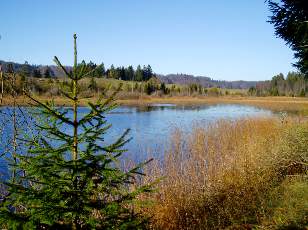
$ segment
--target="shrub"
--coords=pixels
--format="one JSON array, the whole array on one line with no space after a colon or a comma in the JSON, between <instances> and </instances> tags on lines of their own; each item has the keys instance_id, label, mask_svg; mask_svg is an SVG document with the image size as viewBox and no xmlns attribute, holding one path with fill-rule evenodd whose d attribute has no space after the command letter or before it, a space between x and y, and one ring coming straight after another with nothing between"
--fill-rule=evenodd
<instances>
[{"instance_id":1,"label":"shrub","mask_svg":"<svg viewBox=\"0 0 308 230\"><path fill-rule=\"evenodd\" d=\"M221 94L220 90L216 87L212 87L214 88L209 88L207 92L208 95L211 96L218 96Z\"/></svg>"}]
</instances>

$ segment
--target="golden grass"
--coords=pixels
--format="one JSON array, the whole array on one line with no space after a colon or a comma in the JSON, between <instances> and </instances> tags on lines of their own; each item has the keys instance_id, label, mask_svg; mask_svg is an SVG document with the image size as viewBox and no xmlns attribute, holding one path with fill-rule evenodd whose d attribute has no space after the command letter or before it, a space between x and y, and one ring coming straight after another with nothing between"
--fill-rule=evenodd
<instances>
[{"instance_id":1,"label":"golden grass","mask_svg":"<svg viewBox=\"0 0 308 230\"><path fill-rule=\"evenodd\" d=\"M187 134L184 130L177 129L174 133L169 151L165 153L165 158L162 164L157 161L147 169L148 179L144 182L154 181L158 178L162 178L157 190L150 198L154 200L154 205L144 210L146 214L152 216L152 228L157 229L221 229L229 227L236 229L251 228L255 225L261 225L266 222L272 224L268 215L275 214L269 204L272 197L276 196L273 192L285 179L287 175L306 174L308 158L308 124L296 124L291 121L282 123L278 120L272 119L256 119L252 120L242 120L234 122L226 121L220 121L205 128L200 124L194 127L191 134Z\"/></svg>"}]
</instances>

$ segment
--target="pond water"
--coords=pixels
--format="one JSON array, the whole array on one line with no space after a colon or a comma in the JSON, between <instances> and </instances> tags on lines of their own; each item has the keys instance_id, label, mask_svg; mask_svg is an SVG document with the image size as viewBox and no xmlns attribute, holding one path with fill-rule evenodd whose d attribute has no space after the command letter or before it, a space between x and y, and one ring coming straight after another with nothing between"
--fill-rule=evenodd
<instances>
[{"instance_id":1,"label":"pond water","mask_svg":"<svg viewBox=\"0 0 308 230\"><path fill-rule=\"evenodd\" d=\"M178 106L171 104L154 104L150 106L135 107L129 106L122 106L109 113L106 117L109 123L113 125L109 131L105 141L110 142L121 135L125 129L130 128L129 136L134 138L125 146L128 150L125 156L138 161L146 159L151 155L159 158L163 152L168 146L168 141L173 128L178 127L189 132L193 124L197 123L202 126L221 119L235 120L240 118L257 117L266 117L274 115L270 110L263 109L251 106L231 104L205 105L199 106ZM0 149L3 153L5 140L11 135L9 130L11 125L5 119L2 114L0 123L5 123L1 126L2 136ZM79 107L79 116L88 112L88 108L84 107ZM0 159L0 172L6 169L4 161ZM10 111L10 107L3 107L1 111L5 110Z\"/></svg>"},{"instance_id":2,"label":"pond water","mask_svg":"<svg viewBox=\"0 0 308 230\"><path fill-rule=\"evenodd\" d=\"M203 125L205 126L210 123L222 119L226 119L233 120L245 117L266 117L274 115L271 111L262 109L256 107L239 105L232 105L188 106L177 106L170 104L158 104L145 107L122 107L115 111L106 118L114 125L109 136L111 137L115 137L125 129L130 127L131 131L130 136L134 137L127 147L132 154L138 154L138 158L145 156L148 156L149 153L153 155L160 154L168 145L170 134L175 127L179 127L188 133L194 124Z\"/></svg>"}]
</instances>

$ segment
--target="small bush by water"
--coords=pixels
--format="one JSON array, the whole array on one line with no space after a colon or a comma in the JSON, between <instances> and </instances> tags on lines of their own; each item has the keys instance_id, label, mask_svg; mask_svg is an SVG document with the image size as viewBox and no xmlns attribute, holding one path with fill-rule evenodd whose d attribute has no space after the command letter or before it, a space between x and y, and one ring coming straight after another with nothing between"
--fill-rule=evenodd
<instances>
[{"instance_id":1,"label":"small bush by water","mask_svg":"<svg viewBox=\"0 0 308 230\"><path fill-rule=\"evenodd\" d=\"M165 155L164 163L155 162L148 170L152 180L162 178L158 185L157 192L149 197L154 201L154 205L143 211L148 215L153 216L151 228L156 229L248 229L255 228L272 229L292 226L302 230L308 224L307 220L308 214L307 192L308 187L307 180L308 143L308 124L302 124L271 119L252 119L233 122L229 121L220 121L207 127L200 125L195 126L190 134L186 134L187 130L176 129L173 134L170 149Z\"/></svg>"}]
</instances>

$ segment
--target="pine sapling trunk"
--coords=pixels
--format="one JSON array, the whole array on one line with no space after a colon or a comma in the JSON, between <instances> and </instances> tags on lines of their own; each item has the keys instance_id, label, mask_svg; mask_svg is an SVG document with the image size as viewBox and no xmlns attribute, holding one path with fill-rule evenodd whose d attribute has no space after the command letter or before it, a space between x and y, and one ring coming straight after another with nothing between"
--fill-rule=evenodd
<instances>
[{"instance_id":1,"label":"pine sapling trunk","mask_svg":"<svg viewBox=\"0 0 308 230\"><path fill-rule=\"evenodd\" d=\"M74 73L73 82L73 115L74 113L73 122L73 148L72 155L73 161L77 161L78 157L78 116L77 111L78 107L78 102L77 89L78 85L77 66L77 48L76 41L77 37L75 33L74 38L74 64L73 75ZM72 227L73 230L77 230L78 222L78 216L75 216ZM74 181L74 185L76 192L78 188L78 183L77 178L75 175ZM75 165L75 170L74 175L77 171L77 165Z\"/></svg>"},{"instance_id":2,"label":"pine sapling trunk","mask_svg":"<svg viewBox=\"0 0 308 230\"><path fill-rule=\"evenodd\" d=\"M73 138L74 136L73 145L73 160L76 161L78 157L78 121L77 108L78 104L77 89L78 84L77 67L77 48L76 41L77 37L78 36L74 35L74 68L73 72L74 76L73 81L73 102L74 124L74 131Z\"/></svg>"}]
</instances>

